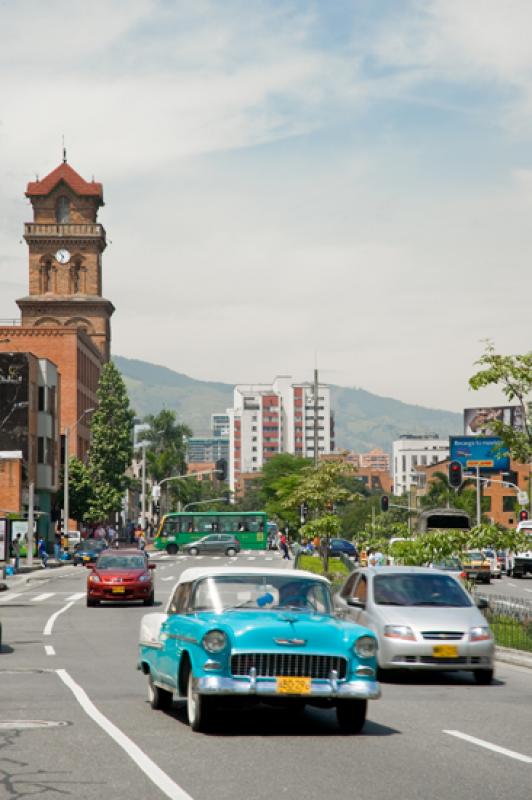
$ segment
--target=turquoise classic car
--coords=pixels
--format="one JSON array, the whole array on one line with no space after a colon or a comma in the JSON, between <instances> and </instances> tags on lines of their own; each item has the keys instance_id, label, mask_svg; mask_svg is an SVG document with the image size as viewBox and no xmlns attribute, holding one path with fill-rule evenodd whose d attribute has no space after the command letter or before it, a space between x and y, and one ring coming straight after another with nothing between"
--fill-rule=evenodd
<instances>
[{"instance_id":1,"label":"turquoise classic car","mask_svg":"<svg viewBox=\"0 0 532 800\"><path fill-rule=\"evenodd\" d=\"M183 572L169 599L165 613L146 614L141 620L138 667L148 677L148 696L153 708L159 709L171 706L174 696L186 698L189 723L194 731L206 730L214 707L234 696L242 701L295 705L301 708L306 704L335 708L339 725L344 732L358 733L364 725L368 700L380 697L380 687L376 680L376 637L367 628L335 618L329 582L320 576L301 570L218 568L188 569Z\"/></svg>"}]
</instances>

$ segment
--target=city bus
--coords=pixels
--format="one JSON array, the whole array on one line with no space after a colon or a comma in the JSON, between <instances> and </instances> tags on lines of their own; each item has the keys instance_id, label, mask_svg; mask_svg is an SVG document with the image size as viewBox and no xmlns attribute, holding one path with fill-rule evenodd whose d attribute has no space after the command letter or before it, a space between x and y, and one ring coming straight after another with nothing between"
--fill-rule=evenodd
<instances>
[{"instance_id":1,"label":"city bus","mask_svg":"<svg viewBox=\"0 0 532 800\"><path fill-rule=\"evenodd\" d=\"M239 539L242 549L266 549L268 528L267 515L263 512L214 512L171 512L163 516L154 541L154 545L157 550L164 550L171 555L177 553L183 545L193 542L206 535L214 533L232 534Z\"/></svg>"}]
</instances>

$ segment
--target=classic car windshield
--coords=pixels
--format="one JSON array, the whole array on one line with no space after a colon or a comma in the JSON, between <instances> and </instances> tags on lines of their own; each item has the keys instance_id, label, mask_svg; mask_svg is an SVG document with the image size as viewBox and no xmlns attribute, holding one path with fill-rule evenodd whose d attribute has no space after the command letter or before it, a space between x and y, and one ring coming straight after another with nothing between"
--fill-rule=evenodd
<instances>
[{"instance_id":1,"label":"classic car windshield","mask_svg":"<svg viewBox=\"0 0 532 800\"><path fill-rule=\"evenodd\" d=\"M431 574L385 574L376 576L373 582L374 602L379 605L467 607L472 605L467 595L455 579L449 575Z\"/></svg>"},{"instance_id":2,"label":"classic car windshield","mask_svg":"<svg viewBox=\"0 0 532 800\"><path fill-rule=\"evenodd\" d=\"M306 578L294 578L287 570L287 575L231 575L207 577L198 581L195 587L192 606L195 611L213 611L218 613L232 609L264 610L281 609L299 610L312 613L330 614L332 606L329 588L325 582Z\"/></svg>"}]
</instances>

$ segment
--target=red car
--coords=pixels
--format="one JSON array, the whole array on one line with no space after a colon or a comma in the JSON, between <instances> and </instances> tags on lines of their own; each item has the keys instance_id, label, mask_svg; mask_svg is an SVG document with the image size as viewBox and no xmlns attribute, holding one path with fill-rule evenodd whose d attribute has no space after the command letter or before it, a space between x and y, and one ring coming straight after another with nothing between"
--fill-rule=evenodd
<instances>
[{"instance_id":1,"label":"red car","mask_svg":"<svg viewBox=\"0 0 532 800\"><path fill-rule=\"evenodd\" d=\"M98 605L102 601L119 601L142 600L146 606L154 605L154 584L152 572L155 568L155 564L150 564L146 554L137 550L126 550L116 551L106 550L98 558L95 564L88 564L87 568L92 570L87 582L87 597L86 602L89 607Z\"/></svg>"}]
</instances>

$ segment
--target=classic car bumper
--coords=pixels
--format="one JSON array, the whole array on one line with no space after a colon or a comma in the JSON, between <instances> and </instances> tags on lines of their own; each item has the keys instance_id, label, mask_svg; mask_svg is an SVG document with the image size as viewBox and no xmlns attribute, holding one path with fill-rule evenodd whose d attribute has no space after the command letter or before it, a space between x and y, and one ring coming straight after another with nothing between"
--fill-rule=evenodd
<instances>
[{"instance_id":1,"label":"classic car bumper","mask_svg":"<svg viewBox=\"0 0 532 800\"><path fill-rule=\"evenodd\" d=\"M194 689L200 694L210 695L271 696L280 697L276 680L269 678L234 678L218 676L204 676L193 680ZM331 679L329 680L312 680L309 693L297 695L283 695L287 697L293 696L313 698L366 699L378 699L381 694L380 685L375 681L362 680L342 681Z\"/></svg>"}]
</instances>

